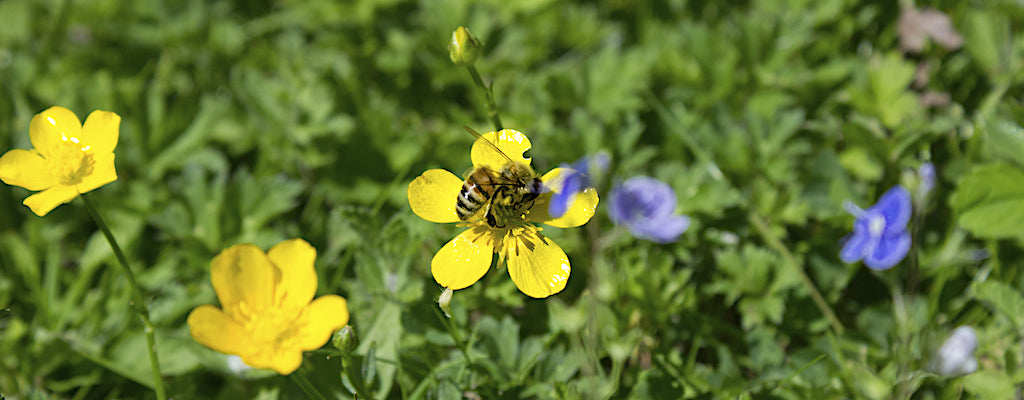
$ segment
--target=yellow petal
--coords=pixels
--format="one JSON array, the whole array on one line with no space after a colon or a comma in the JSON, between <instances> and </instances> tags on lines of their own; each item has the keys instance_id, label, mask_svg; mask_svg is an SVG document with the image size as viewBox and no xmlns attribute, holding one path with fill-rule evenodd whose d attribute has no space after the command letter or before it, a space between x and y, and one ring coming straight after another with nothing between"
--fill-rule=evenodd
<instances>
[{"instance_id":1,"label":"yellow petal","mask_svg":"<svg viewBox=\"0 0 1024 400\"><path fill-rule=\"evenodd\" d=\"M330 338L333 333L348 323L349 317L346 299L336 295L324 295L309 303L295 323L296 328L294 340L300 350L314 350L323 346Z\"/></svg>"},{"instance_id":2,"label":"yellow petal","mask_svg":"<svg viewBox=\"0 0 1024 400\"><path fill-rule=\"evenodd\" d=\"M0 179L6 184L23 187L29 190L38 191L51 187L57 183L57 179L52 173L52 169L47 168L46 161L41 155L35 152L21 149L15 149L7 152L0 159Z\"/></svg>"},{"instance_id":3,"label":"yellow petal","mask_svg":"<svg viewBox=\"0 0 1024 400\"><path fill-rule=\"evenodd\" d=\"M535 230L527 228L518 234L506 239L506 255L508 270L512 280L523 293L535 298L544 298L559 292L564 289L570 274L570 264L566 255L558 245Z\"/></svg>"},{"instance_id":4,"label":"yellow petal","mask_svg":"<svg viewBox=\"0 0 1024 400\"><path fill-rule=\"evenodd\" d=\"M273 370L282 375L289 375L299 368L302 362L302 351L297 349L266 349L259 352L241 355L243 362L254 368Z\"/></svg>"},{"instance_id":5,"label":"yellow petal","mask_svg":"<svg viewBox=\"0 0 1024 400\"><path fill-rule=\"evenodd\" d=\"M54 106L34 116L30 123L30 140L36 150L46 158L56 155L57 146L72 139L78 140L81 133L81 123L77 116L65 107Z\"/></svg>"},{"instance_id":6,"label":"yellow petal","mask_svg":"<svg viewBox=\"0 0 1024 400\"><path fill-rule=\"evenodd\" d=\"M568 228L580 226L588 222L595 213L599 200L596 188L585 188L576 198L565 214L558 218L552 219L549 213L551 194L542 195L536 200L527 217L527 221L541 223L560 228ZM556 168L544 175L541 179L545 187L549 189L554 193L560 193L562 182L560 174L568 172L572 169Z\"/></svg>"},{"instance_id":7,"label":"yellow petal","mask_svg":"<svg viewBox=\"0 0 1024 400\"><path fill-rule=\"evenodd\" d=\"M261 249L251 244L238 244L223 251L211 261L211 279L214 289L225 312L232 317L238 317L239 307L246 312L258 312L272 306L275 286L280 278L280 273Z\"/></svg>"},{"instance_id":8,"label":"yellow petal","mask_svg":"<svg viewBox=\"0 0 1024 400\"><path fill-rule=\"evenodd\" d=\"M79 194L74 186L60 185L56 185L28 197L22 202L27 206L36 214L41 217L46 215L53 209L58 206L69 202L75 198Z\"/></svg>"},{"instance_id":9,"label":"yellow petal","mask_svg":"<svg viewBox=\"0 0 1024 400\"><path fill-rule=\"evenodd\" d=\"M116 181L117 177L114 162L115 156L113 153L93 154L94 163L92 173L84 177L81 182L76 185L77 193L86 193L106 184Z\"/></svg>"},{"instance_id":10,"label":"yellow petal","mask_svg":"<svg viewBox=\"0 0 1024 400\"><path fill-rule=\"evenodd\" d=\"M95 110L87 118L84 124L80 138L83 145L89 146L89 150L97 154L112 153L117 145L119 134L119 127L121 119L116 113L107 111Z\"/></svg>"},{"instance_id":11,"label":"yellow petal","mask_svg":"<svg viewBox=\"0 0 1024 400\"><path fill-rule=\"evenodd\" d=\"M308 305L313 298L317 289L318 279L314 265L317 251L307 242L301 239L292 239L281 242L270 249L267 254L270 260L281 272L280 282L277 286L275 304L284 309L293 309L298 312Z\"/></svg>"},{"instance_id":12,"label":"yellow petal","mask_svg":"<svg viewBox=\"0 0 1024 400\"><path fill-rule=\"evenodd\" d=\"M211 305L203 305L194 309L187 318L190 334L197 342L211 349L222 353L239 355L250 347L249 336L242 325L232 319L221 310Z\"/></svg>"},{"instance_id":13,"label":"yellow petal","mask_svg":"<svg viewBox=\"0 0 1024 400\"><path fill-rule=\"evenodd\" d=\"M457 197L461 189L463 181L452 173L442 169L432 169L426 171L410 183L407 194L411 208L416 215L428 221L438 223L460 222L456 210Z\"/></svg>"},{"instance_id":14,"label":"yellow petal","mask_svg":"<svg viewBox=\"0 0 1024 400\"><path fill-rule=\"evenodd\" d=\"M493 234L489 228L484 225L478 225L466 230L445 245L437 252L432 260L431 267L432 275L441 286L457 290L467 287L478 281L489 269L494 253L494 241Z\"/></svg>"},{"instance_id":15,"label":"yellow petal","mask_svg":"<svg viewBox=\"0 0 1024 400\"><path fill-rule=\"evenodd\" d=\"M494 170L499 170L511 160L530 165L531 159L523 157L524 153L532 147L528 138L523 133L510 129L504 129L497 132L488 132L474 142L471 151L471 157L474 167L487 166ZM484 142L490 142L496 146L489 145ZM508 158L503 157L501 153L505 154ZM501 151L496 151L495 146Z\"/></svg>"}]
</instances>

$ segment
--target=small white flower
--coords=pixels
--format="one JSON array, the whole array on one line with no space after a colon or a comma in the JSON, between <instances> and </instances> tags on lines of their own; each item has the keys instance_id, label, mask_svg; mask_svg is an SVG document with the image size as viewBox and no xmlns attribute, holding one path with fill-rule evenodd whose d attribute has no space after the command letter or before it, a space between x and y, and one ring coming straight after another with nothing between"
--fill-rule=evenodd
<instances>
[{"instance_id":1,"label":"small white flower","mask_svg":"<svg viewBox=\"0 0 1024 400\"><path fill-rule=\"evenodd\" d=\"M977 369L977 361L973 354L977 347L977 337L973 328L967 325L956 328L950 336L941 346L936 354L934 365L934 370L938 373L944 375L964 375L972 373Z\"/></svg>"}]
</instances>

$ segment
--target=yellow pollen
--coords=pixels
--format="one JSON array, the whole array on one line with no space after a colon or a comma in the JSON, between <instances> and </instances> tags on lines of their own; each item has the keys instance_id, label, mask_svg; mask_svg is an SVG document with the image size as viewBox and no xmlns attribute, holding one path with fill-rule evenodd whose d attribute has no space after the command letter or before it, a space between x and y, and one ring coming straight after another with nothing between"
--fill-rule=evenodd
<instances>
[{"instance_id":1,"label":"yellow pollen","mask_svg":"<svg viewBox=\"0 0 1024 400\"><path fill-rule=\"evenodd\" d=\"M295 324L296 320L301 313L294 310L283 310L277 307L269 307L265 309L256 310L243 301L238 304L233 318L242 325L247 332L251 342L260 348L252 350L255 352L270 351L276 348L286 348L295 347L296 334L299 328Z\"/></svg>"},{"instance_id":2,"label":"yellow pollen","mask_svg":"<svg viewBox=\"0 0 1024 400\"><path fill-rule=\"evenodd\" d=\"M76 137L69 140L65 140L57 146L51 158L60 179L60 184L71 186L81 183L84 178L92 174L95 162L92 153L88 150L88 146L83 147L79 145Z\"/></svg>"}]
</instances>

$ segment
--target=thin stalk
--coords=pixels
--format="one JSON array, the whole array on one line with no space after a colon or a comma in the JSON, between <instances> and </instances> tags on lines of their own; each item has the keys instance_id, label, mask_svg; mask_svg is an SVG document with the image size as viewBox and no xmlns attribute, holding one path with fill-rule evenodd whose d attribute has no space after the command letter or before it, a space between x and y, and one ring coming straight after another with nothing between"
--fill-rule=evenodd
<instances>
[{"instance_id":1,"label":"thin stalk","mask_svg":"<svg viewBox=\"0 0 1024 400\"><path fill-rule=\"evenodd\" d=\"M147 349L154 381L154 389L158 400L167 399L159 367L155 341L155 329L150 320L145 301L140 288L130 268L126 258L112 233L98 211L95 205L86 193L80 195L88 212L104 235L116 256L124 274L128 280L133 297L132 305L139 315L144 327L144 331L147 344Z\"/></svg>"},{"instance_id":2,"label":"thin stalk","mask_svg":"<svg viewBox=\"0 0 1024 400\"><path fill-rule=\"evenodd\" d=\"M461 389L461 387L467 369L473 369L475 365L470 356L467 349L468 343L464 344L458 332L458 328L452 320L444 317L438 307L432 307L435 314L447 328L457 348L461 353L464 358L466 363L465 368L460 369L456 377L455 385Z\"/></svg>"},{"instance_id":3,"label":"thin stalk","mask_svg":"<svg viewBox=\"0 0 1024 400\"><path fill-rule=\"evenodd\" d=\"M436 308L434 308L435 314L448 330L451 337L452 337L457 349L460 351L468 365L472 366L473 362L469 355L467 350L465 347L460 335L458 333L458 329L453 322L441 315L441 312Z\"/></svg>"},{"instance_id":4,"label":"thin stalk","mask_svg":"<svg viewBox=\"0 0 1024 400\"><path fill-rule=\"evenodd\" d=\"M326 400L326 397L322 395L308 379L300 368L288 376L304 391L308 398L318 400Z\"/></svg>"},{"instance_id":5,"label":"thin stalk","mask_svg":"<svg viewBox=\"0 0 1024 400\"><path fill-rule=\"evenodd\" d=\"M1010 85L1010 79L1004 78L996 84L996 86L987 93L980 106L977 115L980 115L984 117L989 117L1004 96Z\"/></svg>"},{"instance_id":6,"label":"thin stalk","mask_svg":"<svg viewBox=\"0 0 1024 400\"><path fill-rule=\"evenodd\" d=\"M891 278L886 280L890 288L892 299L893 312L896 324L898 346L895 350L895 355L897 367L896 378L896 386L894 389L895 399L910 399L912 395L913 390L910 386L910 380L907 376L911 373L910 358L908 351L911 347L911 342L910 333L905 297L899 286L900 286L896 279Z\"/></svg>"},{"instance_id":7,"label":"thin stalk","mask_svg":"<svg viewBox=\"0 0 1024 400\"><path fill-rule=\"evenodd\" d=\"M473 65L468 65L467 68L476 85L485 92L487 112L495 128L495 131L500 131L502 128L502 124L499 117L496 103L494 99L492 88L484 83L482 79Z\"/></svg>"},{"instance_id":8,"label":"thin stalk","mask_svg":"<svg viewBox=\"0 0 1024 400\"><path fill-rule=\"evenodd\" d=\"M813 300L819 309L826 317L829 321L833 329L837 334L842 335L844 331L844 327L816 287L814 283L786 247L771 231L767 224L762 217L752 210L748 216L750 221L763 239L767 244L778 252L782 257L784 262L795 270L802 279L805 286L810 293Z\"/></svg>"},{"instance_id":9,"label":"thin stalk","mask_svg":"<svg viewBox=\"0 0 1024 400\"><path fill-rule=\"evenodd\" d=\"M352 358L350 353L346 353L341 356L342 372L342 377L343 382L350 391L354 391L355 398L363 397L365 399L373 399L373 397L368 395L369 391L365 386L365 383L362 376L357 374L357 367L352 364Z\"/></svg>"}]
</instances>

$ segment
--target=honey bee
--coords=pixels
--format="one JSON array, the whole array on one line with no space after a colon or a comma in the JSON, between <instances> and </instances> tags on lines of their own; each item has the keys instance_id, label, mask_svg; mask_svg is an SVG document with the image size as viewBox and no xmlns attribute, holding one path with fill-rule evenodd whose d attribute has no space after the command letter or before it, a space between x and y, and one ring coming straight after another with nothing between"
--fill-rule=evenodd
<instances>
[{"instance_id":1,"label":"honey bee","mask_svg":"<svg viewBox=\"0 0 1024 400\"><path fill-rule=\"evenodd\" d=\"M509 220L521 220L534 201L543 191L543 183L529 165L513 160L489 140L483 139L486 143L508 161L500 170L494 170L486 166L476 167L468 173L456 200L456 211L460 220L467 221L483 209L486 222L491 228L504 228ZM484 137L468 127L463 127L478 140Z\"/></svg>"}]
</instances>

